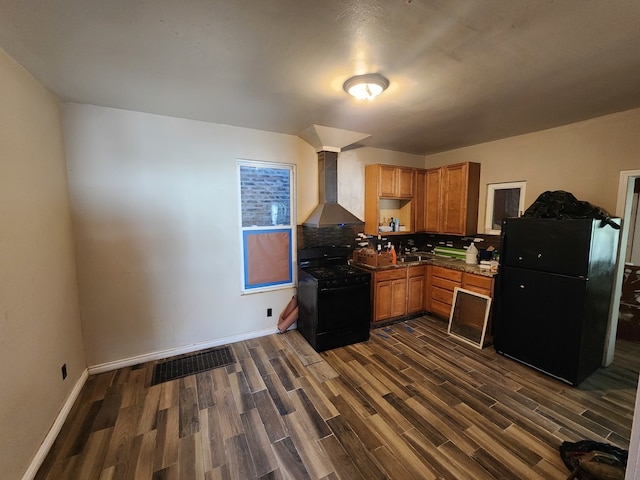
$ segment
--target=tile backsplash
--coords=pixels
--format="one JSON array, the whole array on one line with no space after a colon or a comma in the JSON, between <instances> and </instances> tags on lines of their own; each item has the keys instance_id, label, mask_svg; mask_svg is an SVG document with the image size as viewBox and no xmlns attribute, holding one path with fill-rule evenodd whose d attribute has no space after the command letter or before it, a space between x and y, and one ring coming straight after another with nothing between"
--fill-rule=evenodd
<instances>
[{"instance_id":1,"label":"tile backsplash","mask_svg":"<svg viewBox=\"0 0 640 480\"><path fill-rule=\"evenodd\" d=\"M401 234L387 235L381 234L381 243L385 245L390 241L397 250L401 246L405 247L409 246L421 251L431 251L437 246L450 246L454 248L467 248L474 239L483 239L476 242L476 248L483 249L492 246L499 251L500 245L500 236L480 234L463 237L459 236L417 233L418 234ZM363 226L306 227L298 224L297 233L298 249L318 246L331 245L348 246L355 249L358 243L357 235L364 230ZM375 248L378 242L377 236L369 236L369 242Z\"/></svg>"}]
</instances>

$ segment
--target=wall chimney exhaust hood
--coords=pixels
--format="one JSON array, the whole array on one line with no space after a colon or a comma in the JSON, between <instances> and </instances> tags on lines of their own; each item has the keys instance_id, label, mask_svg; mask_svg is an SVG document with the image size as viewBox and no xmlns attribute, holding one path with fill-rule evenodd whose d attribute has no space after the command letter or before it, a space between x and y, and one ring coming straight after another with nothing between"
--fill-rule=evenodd
<instances>
[{"instance_id":1,"label":"wall chimney exhaust hood","mask_svg":"<svg viewBox=\"0 0 640 480\"><path fill-rule=\"evenodd\" d=\"M343 225L363 225L364 223L353 214L337 203L337 152L322 151L318 153L319 177L319 204L313 211L303 224L303 226L321 227Z\"/></svg>"},{"instance_id":2,"label":"wall chimney exhaust hood","mask_svg":"<svg viewBox=\"0 0 640 480\"><path fill-rule=\"evenodd\" d=\"M369 136L365 134L316 125L312 125L303 132L299 136L312 145L318 153L319 204L302 224L303 226L318 227L350 225L361 226L364 222L337 203L337 165L338 153L341 149Z\"/></svg>"}]
</instances>

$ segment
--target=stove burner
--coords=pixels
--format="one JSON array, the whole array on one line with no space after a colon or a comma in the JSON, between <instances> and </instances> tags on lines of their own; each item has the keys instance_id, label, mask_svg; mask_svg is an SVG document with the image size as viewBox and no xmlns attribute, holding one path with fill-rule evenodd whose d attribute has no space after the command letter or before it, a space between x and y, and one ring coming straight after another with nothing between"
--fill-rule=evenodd
<instances>
[{"instance_id":1,"label":"stove burner","mask_svg":"<svg viewBox=\"0 0 640 480\"><path fill-rule=\"evenodd\" d=\"M347 265L332 265L334 266L314 267L304 268L305 271L314 277L320 279L330 279L346 277L356 275L362 275L364 272Z\"/></svg>"}]
</instances>

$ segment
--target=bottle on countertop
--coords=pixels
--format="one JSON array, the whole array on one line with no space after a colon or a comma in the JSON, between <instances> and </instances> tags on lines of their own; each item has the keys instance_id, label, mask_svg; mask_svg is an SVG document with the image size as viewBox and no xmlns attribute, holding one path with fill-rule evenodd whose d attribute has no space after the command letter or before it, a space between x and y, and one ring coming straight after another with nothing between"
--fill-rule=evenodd
<instances>
[{"instance_id":1,"label":"bottle on countertop","mask_svg":"<svg viewBox=\"0 0 640 480\"><path fill-rule=\"evenodd\" d=\"M467 264L472 264L474 265L478 263L478 251L476 247L474 242L473 241L467 249L466 254L466 260L465 260Z\"/></svg>"},{"instance_id":2,"label":"bottle on countertop","mask_svg":"<svg viewBox=\"0 0 640 480\"><path fill-rule=\"evenodd\" d=\"M392 265L396 265L397 263L397 258L395 250L393 245L391 243L390 250L392 257Z\"/></svg>"},{"instance_id":3,"label":"bottle on countertop","mask_svg":"<svg viewBox=\"0 0 640 480\"><path fill-rule=\"evenodd\" d=\"M499 261L500 257L498 252L496 251L495 250L490 261L490 271L493 273L497 273L499 265Z\"/></svg>"}]
</instances>

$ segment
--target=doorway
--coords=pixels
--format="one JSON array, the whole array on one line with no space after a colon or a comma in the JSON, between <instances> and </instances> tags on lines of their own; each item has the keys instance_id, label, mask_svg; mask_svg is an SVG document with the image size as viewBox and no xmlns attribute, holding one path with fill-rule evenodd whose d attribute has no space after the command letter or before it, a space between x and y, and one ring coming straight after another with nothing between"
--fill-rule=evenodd
<instances>
[{"instance_id":1,"label":"doorway","mask_svg":"<svg viewBox=\"0 0 640 480\"><path fill-rule=\"evenodd\" d=\"M622 252L625 262L622 281L620 304L618 319L617 339L636 343L640 343L640 217L638 213L638 206L640 194L640 178L636 178L631 199L626 199L631 201L631 213L629 219L629 231L626 251Z\"/></svg>"},{"instance_id":2,"label":"doorway","mask_svg":"<svg viewBox=\"0 0 640 480\"><path fill-rule=\"evenodd\" d=\"M614 283L613 293L610 308L610 316L604 355L603 360L603 366L608 366L613 363L614 357L618 326L618 313L620 310L620 301L622 293L622 287L624 278L625 260L631 227L630 222L636 182L640 177L640 170L629 170L620 172L617 202L615 215L623 219L621 233L620 232L619 257L616 269L616 277ZM633 236L638 236L639 232Z\"/></svg>"}]
</instances>

